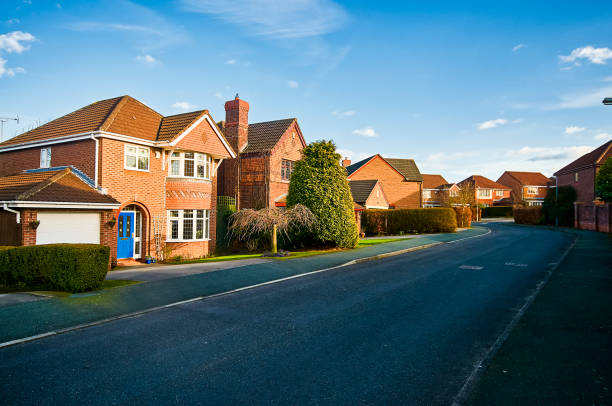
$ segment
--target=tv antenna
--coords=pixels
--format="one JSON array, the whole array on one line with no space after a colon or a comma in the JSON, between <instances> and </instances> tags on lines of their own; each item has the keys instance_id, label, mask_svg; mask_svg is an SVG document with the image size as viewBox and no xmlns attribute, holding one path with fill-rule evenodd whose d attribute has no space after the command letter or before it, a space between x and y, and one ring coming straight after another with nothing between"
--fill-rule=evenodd
<instances>
[{"instance_id":1,"label":"tv antenna","mask_svg":"<svg viewBox=\"0 0 612 406\"><path fill-rule=\"evenodd\" d=\"M13 120L11 121L16 121L17 124L19 124L19 117L17 116L16 118L8 117L0 117L0 142L4 141L3 140L3 129L4 123Z\"/></svg>"}]
</instances>

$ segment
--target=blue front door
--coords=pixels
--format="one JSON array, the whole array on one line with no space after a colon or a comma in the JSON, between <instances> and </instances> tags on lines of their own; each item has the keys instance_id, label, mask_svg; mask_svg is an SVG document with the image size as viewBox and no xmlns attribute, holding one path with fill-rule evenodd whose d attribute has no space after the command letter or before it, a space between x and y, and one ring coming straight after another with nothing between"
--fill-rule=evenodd
<instances>
[{"instance_id":1,"label":"blue front door","mask_svg":"<svg viewBox=\"0 0 612 406\"><path fill-rule=\"evenodd\" d=\"M132 258L134 255L134 213L124 212L119 214L117 226L118 230L117 249L117 258Z\"/></svg>"}]
</instances>

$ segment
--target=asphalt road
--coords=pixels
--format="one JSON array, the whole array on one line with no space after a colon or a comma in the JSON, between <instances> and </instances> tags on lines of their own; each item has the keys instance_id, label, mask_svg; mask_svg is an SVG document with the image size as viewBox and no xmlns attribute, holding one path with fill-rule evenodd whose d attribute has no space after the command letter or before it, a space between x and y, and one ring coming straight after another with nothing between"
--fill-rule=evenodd
<instances>
[{"instance_id":1,"label":"asphalt road","mask_svg":"<svg viewBox=\"0 0 612 406\"><path fill-rule=\"evenodd\" d=\"M477 362L497 338L549 268L571 244L571 234L519 226L490 224L492 234L394 257L343 268L215 298L190 303L0 350L0 404L291 404L450 404Z\"/></svg>"}]
</instances>

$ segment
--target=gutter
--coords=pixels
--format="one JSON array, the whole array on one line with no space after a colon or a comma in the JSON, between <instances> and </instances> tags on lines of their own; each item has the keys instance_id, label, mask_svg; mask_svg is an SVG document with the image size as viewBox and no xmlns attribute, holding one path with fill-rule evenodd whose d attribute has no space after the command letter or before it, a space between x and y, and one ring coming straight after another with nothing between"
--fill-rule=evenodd
<instances>
[{"instance_id":1,"label":"gutter","mask_svg":"<svg viewBox=\"0 0 612 406\"><path fill-rule=\"evenodd\" d=\"M16 223L20 223L20 211L12 209L9 208L7 203L5 202L3 205L3 209L6 211L16 214Z\"/></svg>"}]
</instances>

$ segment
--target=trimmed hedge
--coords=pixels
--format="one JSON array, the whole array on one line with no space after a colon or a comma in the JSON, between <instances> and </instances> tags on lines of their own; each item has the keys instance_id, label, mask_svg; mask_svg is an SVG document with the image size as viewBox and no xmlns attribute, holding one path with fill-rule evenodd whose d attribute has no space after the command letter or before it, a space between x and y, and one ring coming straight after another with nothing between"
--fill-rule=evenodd
<instances>
[{"instance_id":1,"label":"trimmed hedge","mask_svg":"<svg viewBox=\"0 0 612 406\"><path fill-rule=\"evenodd\" d=\"M554 187L548 189L547 194L542 205L544 220L545 223L550 224L555 224L555 220L558 216L560 226L574 227L574 203L578 195L572 186L560 186L557 193Z\"/></svg>"},{"instance_id":2,"label":"trimmed hedge","mask_svg":"<svg viewBox=\"0 0 612 406\"><path fill-rule=\"evenodd\" d=\"M453 208L455 212L457 224L458 227L467 228L471 227L472 214L472 210L468 207L462 207L458 206Z\"/></svg>"},{"instance_id":3,"label":"trimmed hedge","mask_svg":"<svg viewBox=\"0 0 612 406\"><path fill-rule=\"evenodd\" d=\"M449 208L427 208L423 209L404 209L382 210L366 210L362 212L362 227L367 235L399 235L405 233L423 233L446 232L454 232L457 226L457 222L455 211Z\"/></svg>"},{"instance_id":4,"label":"trimmed hedge","mask_svg":"<svg viewBox=\"0 0 612 406\"><path fill-rule=\"evenodd\" d=\"M109 265L109 257L110 251L108 246L93 244L49 244L47 245L11 247L0 247L0 284L7 288L18 286L33 289L42 289L78 292L94 289L100 287L105 278Z\"/></svg>"},{"instance_id":5,"label":"trimmed hedge","mask_svg":"<svg viewBox=\"0 0 612 406\"><path fill-rule=\"evenodd\" d=\"M513 217L513 206L492 206L490 207L486 207L482 209L482 218L507 217Z\"/></svg>"},{"instance_id":6,"label":"trimmed hedge","mask_svg":"<svg viewBox=\"0 0 612 406\"><path fill-rule=\"evenodd\" d=\"M520 224L526 224L535 225L542 224L544 220L543 212L541 207L535 206L529 207L516 207L513 211L513 215L515 223Z\"/></svg>"}]
</instances>

